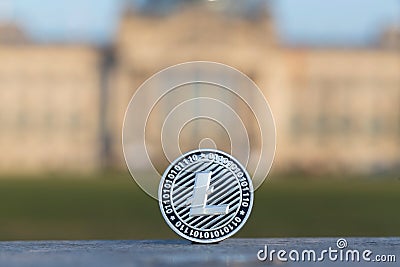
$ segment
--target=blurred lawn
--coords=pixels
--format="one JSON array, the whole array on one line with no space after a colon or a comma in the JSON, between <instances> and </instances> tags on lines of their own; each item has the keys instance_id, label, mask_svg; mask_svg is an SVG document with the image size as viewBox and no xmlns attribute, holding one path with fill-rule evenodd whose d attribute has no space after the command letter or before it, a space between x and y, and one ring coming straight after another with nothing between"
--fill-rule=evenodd
<instances>
[{"instance_id":1,"label":"blurred lawn","mask_svg":"<svg viewBox=\"0 0 400 267\"><path fill-rule=\"evenodd\" d=\"M142 192L127 173L109 173L96 176L52 175L37 178L19 177L0 177L0 240L59 239L161 239L178 237L167 226L162 217L157 202ZM280 177L273 177L265 182L256 193L253 211L247 223L236 237L276 237L321 236L400 236L400 180L395 177L366 178L362 179L351 177L346 178L324 177L309 179L289 175Z\"/></svg>"}]
</instances>

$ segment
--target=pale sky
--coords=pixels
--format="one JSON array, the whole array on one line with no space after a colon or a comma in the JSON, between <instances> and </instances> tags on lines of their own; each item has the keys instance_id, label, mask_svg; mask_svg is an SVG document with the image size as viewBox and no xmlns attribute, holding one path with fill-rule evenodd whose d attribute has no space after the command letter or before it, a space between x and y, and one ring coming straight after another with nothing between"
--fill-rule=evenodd
<instances>
[{"instance_id":1,"label":"pale sky","mask_svg":"<svg viewBox=\"0 0 400 267\"><path fill-rule=\"evenodd\" d=\"M284 42L294 44L361 44L373 40L386 25L395 24L400 25L400 0L336 0L332 1L316 0L272 0L272 15L274 16L279 36ZM105 44L111 41L116 29L122 9L127 0L0 0L0 21L15 20L35 39L39 41L62 42L72 42L77 41L101 44ZM146 0L135 0L140 3Z\"/></svg>"}]
</instances>

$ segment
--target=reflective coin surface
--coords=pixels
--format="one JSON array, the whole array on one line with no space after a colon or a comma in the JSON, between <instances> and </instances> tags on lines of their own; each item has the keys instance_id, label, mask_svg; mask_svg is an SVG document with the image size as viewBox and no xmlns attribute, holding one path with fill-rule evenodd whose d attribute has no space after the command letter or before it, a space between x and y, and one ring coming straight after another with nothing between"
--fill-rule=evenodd
<instances>
[{"instance_id":1,"label":"reflective coin surface","mask_svg":"<svg viewBox=\"0 0 400 267\"><path fill-rule=\"evenodd\" d=\"M168 225L180 236L191 241L199 243L214 243L225 239L236 233L244 224L248 218L252 209L254 193L251 178L243 166L234 158L230 155L221 151L210 149L201 149L188 152L177 159L167 168L162 177L159 188L159 203L162 214Z\"/></svg>"}]
</instances>

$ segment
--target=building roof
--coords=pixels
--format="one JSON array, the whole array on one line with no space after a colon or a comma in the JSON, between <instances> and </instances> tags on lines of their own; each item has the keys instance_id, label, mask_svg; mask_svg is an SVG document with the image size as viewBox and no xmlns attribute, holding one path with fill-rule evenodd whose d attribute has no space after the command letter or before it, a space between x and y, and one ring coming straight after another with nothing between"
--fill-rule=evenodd
<instances>
[{"instance_id":1,"label":"building roof","mask_svg":"<svg viewBox=\"0 0 400 267\"><path fill-rule=\"evenodd\" d=\"M16 24L11 22L8 22L4 23L0 23L0 43L11 44L24 44L29 42L29 39L25 32Z\"/></svg>"}]
</instances>

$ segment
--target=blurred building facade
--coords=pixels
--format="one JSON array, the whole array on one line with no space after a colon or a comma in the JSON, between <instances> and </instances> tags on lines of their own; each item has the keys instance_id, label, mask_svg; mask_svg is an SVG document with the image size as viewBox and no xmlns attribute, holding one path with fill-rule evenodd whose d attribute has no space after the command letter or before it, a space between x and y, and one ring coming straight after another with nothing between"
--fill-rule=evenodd
<instances>
[{"instance_id":1,"label":"blurred building facade","mask_svg":"<svg viewBox=\"0 0 400 267\"><path fill-rule=\"evenodd\" d=\"M76 45L39 45L30 43L22 32L11 26L1 29L13 37L5 42L0 42L0 108L1 124L0 145L1 149L0 158L0 172L28 172L85 169L92 170L100 167L99 156L99 137L100 123L98 113L100 101L100 80L99 63L101 56L96 50L88 46Z\"/></svg>"},{"instance_id":2,"label":"blurred building facade","mask_svg":"<svg viewBox=\"0 0 400 267\"><path fill-rule=\"evenodd\" d=\"M104 167L124 168L121 141L121 130L125 109L136 88L154 73L166 67L183 62L197 60L221 62L236 68L248 75L262 90L272 109L277 127L277 147L274 168L283 171L298 169L313 171L336 171L340 170L369 171L400 167L400 58L399 31L392 29L384 34L379 45L360 48L345 47L337 48L290 47L281 45L275 32L274 23L266 8L238 12L211 2L206 5L182 6L177 10L161 14L131 11L123 16L113 47L106 51L83 45L50 45L32 44L14 34L15 41L0 43L0 148L0 171L95 170ZM154 138L159 138L159 129L154 129Z\"/></svg>"}]
</instances>

